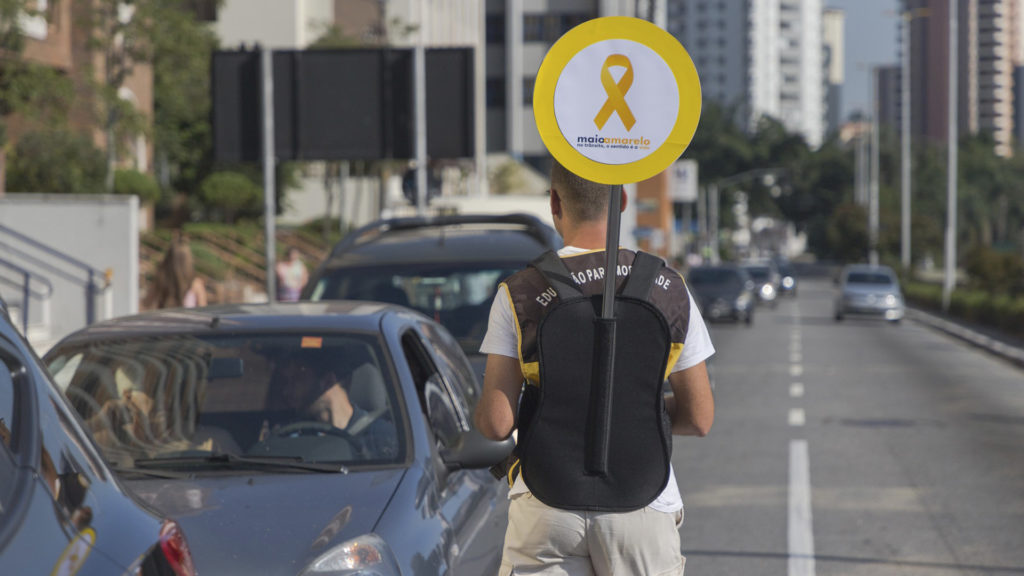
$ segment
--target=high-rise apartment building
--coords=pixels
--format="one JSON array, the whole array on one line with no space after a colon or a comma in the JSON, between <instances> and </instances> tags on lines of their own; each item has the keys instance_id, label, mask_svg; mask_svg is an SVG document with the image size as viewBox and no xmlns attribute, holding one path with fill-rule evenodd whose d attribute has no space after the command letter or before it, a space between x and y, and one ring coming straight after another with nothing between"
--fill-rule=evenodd
<instances>
[{"instance_id":1,"label":"high-rise apartment building","mask_svg":"<svg viewBox=\"0 0 1024 576\"><path fill-rule=\"evenodd\" d=\"M873 81L877 120L880 125L887 126L894 131L899 131L901 124L901 94L901 67L896 65L875 67L873 72L874 76Z\"/></svg>"},{"instance_id":2,"label":"high-rise apartment building","mask_svg":"<svg viewBox=\"0 0 1024 576\"><path fill-rule=\"evenodd\" d=\"M842 106L841 95L845 77L844 64L845 48L845 12L835 9L826 9L823 14L823 36L824 78L825 108L825 133L830 134L837 131L842 121L841 112Z\"/></svg>"},{"instance_id":3,"label":"high-rise apartment building","mask_svg":"<svg viewBox=\"0 0 1024 576\"><path fill-rule=\"evenodd\" d=\"M668 30L680 40L693 58L701 79L704 98L737 108L752 128L762 116L776 117L792 130L801 133L812 147L821 144L825 131L826 117L822 7L821 0L752 0L745 2L726 0L684 0L668 4Z\"/></svg>"},{"instance_id":4,"label":"high-rise apartment building","mask_svg":"<svg viewBox=\"0 0 1024 576\"><path fill-rule=\"evenodd\" d=\"M982 131L990 133L996 142L996 153L1010 155L1014 128L1014 67L1021 55L1021 0L958 0L957 112L959 132L973 134ZM911 118L913 134L935 141L944 141L948 135L949 29L949 0L905 0L904 8L916 15L910 24L911 76Z\"/></svg>"}]
</instances>

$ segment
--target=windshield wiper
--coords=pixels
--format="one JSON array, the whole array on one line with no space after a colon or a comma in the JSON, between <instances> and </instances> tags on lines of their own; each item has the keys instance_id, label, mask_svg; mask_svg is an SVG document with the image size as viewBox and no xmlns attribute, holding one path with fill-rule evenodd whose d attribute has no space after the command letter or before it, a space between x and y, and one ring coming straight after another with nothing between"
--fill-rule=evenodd
<instances>
[{"instance_id":1,"label":"windshield wiper","mask_svg":"<svg viewBox=\"0 0 1024 576\"><path fill-rule=\"evenodd\" d=\"M108 466L112 471L120 476L134 475L147 476L158 478L179 480L192 478L194 474L170 470L148 469L137 468L108 464Z\"/></svg>"},{"instance_id":2,"label":"windshield wiper","mask_svg":"<svg viewBox=\"0 0 1024 576\"><path fill-rule=\"evenodd\" d=\"M227 453L212 453L202 455L174 456L142 459L138 459L134 463L137 468L172 468L200 464L228 465L234 467L249 467L291 469L328 473L348 473L348 468L342 464L331 463L306 462L301 457L285 456L263 456L257 457L243 456Z\"/></svg>"}]
</instances>

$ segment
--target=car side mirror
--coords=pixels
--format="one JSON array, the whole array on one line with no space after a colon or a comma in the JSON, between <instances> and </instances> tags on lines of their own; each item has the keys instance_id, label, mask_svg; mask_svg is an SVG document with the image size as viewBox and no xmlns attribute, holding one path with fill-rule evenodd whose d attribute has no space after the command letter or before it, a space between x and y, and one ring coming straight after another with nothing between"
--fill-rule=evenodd
<instances>
[{"instance_id":1,"label":"car side mirror","mask_svg":"<svg viewBox=\"0 0 1024 576\"><path fill-rule=\"evenodd\" d=\"M441 450L440 456L448 468L453 470L462 469L479 469L488 468L504 460L511 452L515 445L515 440L511 437L501 441L496 441L486 438L475 429L471 429L460 434L453 446Z\"/></svg>"}]
</instances>

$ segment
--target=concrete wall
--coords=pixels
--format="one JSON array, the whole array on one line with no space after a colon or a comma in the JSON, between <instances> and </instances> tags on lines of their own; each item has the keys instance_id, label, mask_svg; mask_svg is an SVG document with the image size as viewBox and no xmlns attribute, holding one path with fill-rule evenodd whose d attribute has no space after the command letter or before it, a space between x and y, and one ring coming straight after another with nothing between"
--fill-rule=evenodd
<instances>
[{"instance_id":1,"label":"concrete wall","mask_svg":"<svg viewBox=\"0 0 1024 576\"><path fill-rule=\"evenodd\" d=\"M139 263L138 198L134 196L50 194L8 194L0 198L0 224L16 231L102 272L109 269L112 273L110 296L98 297L95 302L97 319L134 313L138 311L139 289ZM40 337L42 341L59 338L86 325L85 272L25 243L0 232L0 258L40 274L54 284L50 307L51 325L48 338ZM29 320L37 324L40 320L41 307L34 300ZM0 288L9 299L14 296L9 286ZM47 266L56 267L70 277L48 270ZM27 252L31 257L20 255L15 252ZM12 275L0 270L7 278Z\"/></svg>"}]
</instances>

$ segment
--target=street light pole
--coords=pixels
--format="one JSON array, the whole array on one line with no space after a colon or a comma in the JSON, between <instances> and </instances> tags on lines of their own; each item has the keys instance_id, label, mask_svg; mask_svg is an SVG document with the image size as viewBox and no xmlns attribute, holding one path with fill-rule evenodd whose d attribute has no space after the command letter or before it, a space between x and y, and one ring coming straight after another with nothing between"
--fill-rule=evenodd
<instances>
[{"instance_id":1,"label":"street light pole","mask_svg":"<svg viewBox=\"0 0 1024 576\"><path fill-rule=\"evenodd\" d=\"M947 223L945 235L945 252L943 292L942 303L944 311L948 311L954 286L957 262L957 240L956 236L957 222L957 175L958 113L957 88L958 20L958 0L949 0L950 19L949 30L948 127L947 194Z\"/></svg>"},{"instance_id":2,"label":"street light pole","mask_svg":"<svg viewBox=\"0 0 1024 576\"><path fill-rule=\"evenodd\" d=\"M879 224L879 159L880 155L879 148L878 90L878 71L875 67L872 74L872 85L873 89L872 100L871 143L869 204L869 263L873 266L879 265L878 248Z\"/></svg>"},{"instance_id":3,"label":"street light pole","mask_svg":"<svg viewBox=\"0 0 1024 576\"><path fill-rule=\"evenodd\" d=\"M909 11L904 11L902 25L903 47L901 73L901 99L902 103L901 132L901 262L905 274L911 270L911 211L911 121L910 108L911 104L910 67L910 22L912 17Z\"/></svg>"}]
</instances>

